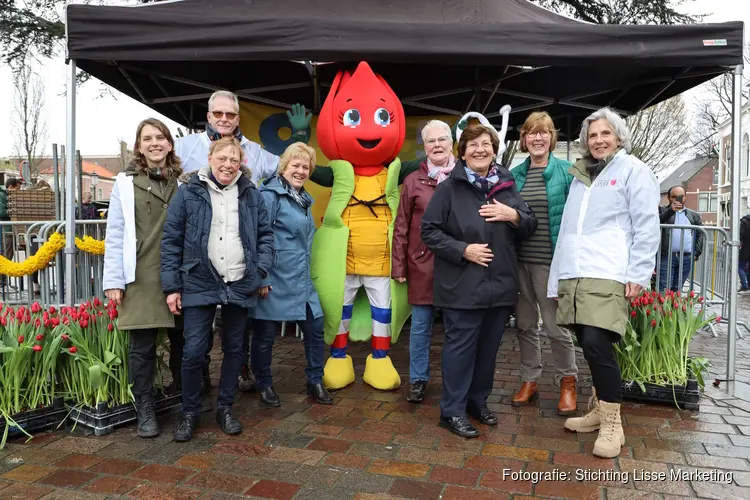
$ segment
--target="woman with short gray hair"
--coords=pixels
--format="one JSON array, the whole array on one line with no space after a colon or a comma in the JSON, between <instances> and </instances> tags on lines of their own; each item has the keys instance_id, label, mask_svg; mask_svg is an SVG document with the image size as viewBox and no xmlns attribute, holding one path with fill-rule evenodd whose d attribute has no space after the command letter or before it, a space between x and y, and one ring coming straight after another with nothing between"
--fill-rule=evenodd
<instances>
[{"instance_id":1,"label":"woman with short gray hair","mask_svg":"<svg viewBox=\"0 0 750 500\"><path fill-rule=\"evenodd\" d=\"M574 177L566 204L548 281L548 296L558 299L557 324L573 331L590 367L594 386L593 409L583 417L566 419L565 428L577 432L599 431L593 450L594 455L604 458L618 457L625 440L620 417L621 389L621 373L616 360L613 346L627 330L629 301L637 297L650 282L660 238L658 211L659 185L650 168L631 154L630 133L623 119L608 108L602 108L586 118L581 127L580 146L584 155L569 171Z\"/></svg>"},{"instance_id":2,"label":"woman with short gray hair","mask_svg":"<svg viewBox=\"0 0 750 500\"><path fill-rule=\"evenodd\" d=\"M453 154L453 144L451 127L441 120L431 120L422 128L421 135L427 157L420 165L419 170L408 175L404 181L393 233L391 275L396 280L407 283L408 300L412 307L412 314L409 344L410 370L410 390L406 399L412 403L419 403L423 401L430 373L429 366L431 332L435 310L433 306L433 278L434 256L422 241L420 233L422 217L439 183L446 179L455 166L456 160Z\"/></svg>"}]
</instances>

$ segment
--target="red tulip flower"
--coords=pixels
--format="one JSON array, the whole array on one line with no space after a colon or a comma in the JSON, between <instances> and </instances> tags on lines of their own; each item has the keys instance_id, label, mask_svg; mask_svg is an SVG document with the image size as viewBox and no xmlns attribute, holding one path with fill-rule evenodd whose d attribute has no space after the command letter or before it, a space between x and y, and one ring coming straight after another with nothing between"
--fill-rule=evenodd
<instances>
[{"instance_id":1,"label":"red tulip flower","mask_svg":"<svg viewBox=\"0 0 750 500\"><path fill-rule=\"evenodd\" d=\"M38 352L42 351L42 346L40 345L34 345L32 349L34 350L32 351Z\"/></svg>"},{"instance_id":2,"label":"red tulip flower","mask_svg":"<svg viewBox=\"0 0 750 500\"><path fill-rule=\"evenodd\" d=\"M75 354L77 352L77 348L75 346L71 346L69 349L69 351L71 354Z\"/></svg>"}]
</instances>

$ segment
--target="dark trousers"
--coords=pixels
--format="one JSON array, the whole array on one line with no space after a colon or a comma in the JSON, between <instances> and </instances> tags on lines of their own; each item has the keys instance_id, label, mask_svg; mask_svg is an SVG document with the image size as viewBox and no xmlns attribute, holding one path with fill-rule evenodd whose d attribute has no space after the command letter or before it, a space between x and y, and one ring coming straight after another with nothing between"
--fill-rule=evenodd
<instances>
[{"instance_id":1,"label":"dark trousers","mask_svg":"<svg viewBox=\"0 0 750 500\"><path fill-rule=\"evenodd\" d=\"M256 388L263 389L273 386L271 370L272 352L278 322L262 320L253 320L253 334L251 344L251 367L256 380ZM304 334L304 345L307 364L305 371L307 378L308 384L322 384L324 353L324 322L323 317L314 318L309 303L306 308L306 320L295 322Z\"/></svg>"},{"instance_id":2,"label":"dark trousers","mask_svg":"<svg viewBox=\"0 0 750 500\"><path fill-rule=\"evenodd\" d=\"M613 345L621 340L620 334L598 327L582 325L575 328L578 343L591 370L592 380L598 399L610 403L622 403L621 372L616 359Z\"/></svg>"},{"instance_id":3,"label":"dark trousers","mask_svg":"<svg viewBox=\"0 0 750 500\"><path fill-rule=\"evenodd\" d=\"M467 406L476 409L486 405L486 401L492 390L494 379L496 357L512 307L498 307L486 309L467 310L446 308L442 309L445 328L445 337L442 356L443 394L440 404L441 416L446 418L466 415Z\"/></svg>"},{"instance_id":4,"label":"dark trousers","mask_svg":"<svg viewBox=\"0 0 750 500\"><path fill-rule=\"evenodd\" d=\"M184 307L183 314L185 329L185 344L182 365L182 407L184 413L198 414L201 407L200 396L202 369L206 361L206 354L212 331L212 324L216 306ZM248 319L248 309L226 303L222 308L223 323L221 333L222 350L224 354L219 385L218 407L231 407L235 397L237 382L242 362L243 339Z\"/></svg>"},{"instance_id":5,"label":"dark trousers","mask_svg":"<svg viewBox=\"0 0 750 500\"><path fill-rule=\"evenodd\" d=\"M155 374L156 360L156 345L158 333L158 328L130 330L129 355L129 377L133 394L137 400L152 393ZM178 329L168 329L167 332L170 343L169 365L175 384L179 387L181 376L181 360L183 353L183 331Z\"/></svg>"}]
</instances>

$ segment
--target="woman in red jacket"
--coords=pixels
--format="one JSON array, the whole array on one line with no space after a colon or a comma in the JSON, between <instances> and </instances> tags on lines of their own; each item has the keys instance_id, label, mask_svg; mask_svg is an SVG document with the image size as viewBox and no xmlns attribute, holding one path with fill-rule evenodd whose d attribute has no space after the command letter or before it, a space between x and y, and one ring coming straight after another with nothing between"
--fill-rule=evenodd
<instances>
[{"instance_id":1,"label":"woman in red jacket","mask_svg":"<svg viewBox=\"0 0 750 500\"><path fill-rule=\"evenodd\" d=\"M407 176L403 183L399 206L394 228L392 248L392 278L402 282L408 282L408 300L412 307L412 313L409 350L410 354L410 390L406 400L419 404L423 399L429 376L429 358L431 331L434 317L433 296L433 253L421 242L420 229L423 214L434 193L436 186L448 176L455 164L451 129L447 123L439 120L432 120L425 125L421 132L427 158L416 171Z\"/></svg>"}]
</instances>

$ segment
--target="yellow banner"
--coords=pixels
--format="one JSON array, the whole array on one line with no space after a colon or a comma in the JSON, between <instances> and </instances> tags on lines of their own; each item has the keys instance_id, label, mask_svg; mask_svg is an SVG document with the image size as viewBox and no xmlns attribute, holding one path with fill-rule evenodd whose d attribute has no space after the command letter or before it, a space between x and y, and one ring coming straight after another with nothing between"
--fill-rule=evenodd
<instances>
[{"instance_id":1,"label":"yellow banner","mask_svg":"<svg viewBox=\"0 0 750 500\"><path fill-rule=\"evenodd\" d=\"M291 142L291 130L287 115L284 109L252 103L240 102L240 127L244 136L251 140L260 144L268 151L280 156ZM406 117L406 138L399 156L402 161L425 157L421 136L421 130L426 123L433 119L442 120L452 126L457 118L453 116L436 115L425 117ZM312 207L313 215L319 227L330 196L330 189L321 187L309 181L305 187L315 201ZM327 165L328 161L318 147L315 133L318 116L313 116L311 120L311 138L308 144L316 150L318 165Z\"/></svg>"}]
</instances>

